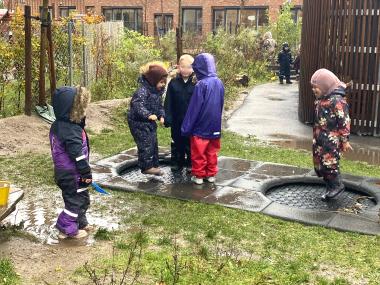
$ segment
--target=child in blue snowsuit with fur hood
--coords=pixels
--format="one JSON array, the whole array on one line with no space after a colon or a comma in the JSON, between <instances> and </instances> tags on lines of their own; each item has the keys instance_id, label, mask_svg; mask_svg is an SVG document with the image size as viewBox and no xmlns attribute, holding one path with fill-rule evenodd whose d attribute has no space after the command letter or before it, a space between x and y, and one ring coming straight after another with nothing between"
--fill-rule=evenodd
<instances>
[{"instance_id":1,"label":"child in blue snowsuit with fur hood","mask_svg":"<svg viewBox=\"0 0 380 285\"><path fill-rule=\"evenodd\" d=\"M161 62L153 62L147 64L140 69L141 75L139 79L140 87L133 95L131 100L130 107L127 115L129 127L132 135L137 145L138 153L138 165L143 174L158 175L163 174L159 167L158 145L157 136L157 120L163 125L165 115L164 108L162 104L162 96L165 90L168 72Z\"/></svg>"},{"instance_id":2,"label":"child in blue snowsuit with fur hood","mask_svg":"<svg viewBox=\"0 0 380 285\"><path fill-rule=\"evenodd\" d=\"M87 187L91 184L92 180L91 168L89 164L89 143L85 128L85 112L90 100L91 95L84 87L61 87L54 92L53 99L53 104L56 120L52 125L50 131L50 140L52 157L54 164L54 169L55 181L62 191L65 208L59 215L56 225L57 229L60 231L59 238L81 238L86 237L89 227L86 215L87 210L90 204L89 193Z\"/></svg>"}]
</instances>

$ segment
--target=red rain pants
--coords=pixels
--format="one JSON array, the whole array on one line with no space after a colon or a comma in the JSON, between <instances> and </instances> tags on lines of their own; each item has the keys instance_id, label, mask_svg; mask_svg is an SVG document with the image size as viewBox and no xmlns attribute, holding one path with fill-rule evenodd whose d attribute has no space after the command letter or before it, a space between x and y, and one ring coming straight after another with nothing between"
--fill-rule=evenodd
<instances>
[{"instance_id":1,"label":"red rain pants","mask_svg":"<svg viewBox=\"0 0 380 285\"><path fill-rule=\"evenodd\" d=\"M192 171L192 175L201 178L216 176L218 171L217 160L217 156L219 151L221 147L220 138L216 139L206 139L195 136L191 136L191 153Z\"/></svg>"}]
</instances>

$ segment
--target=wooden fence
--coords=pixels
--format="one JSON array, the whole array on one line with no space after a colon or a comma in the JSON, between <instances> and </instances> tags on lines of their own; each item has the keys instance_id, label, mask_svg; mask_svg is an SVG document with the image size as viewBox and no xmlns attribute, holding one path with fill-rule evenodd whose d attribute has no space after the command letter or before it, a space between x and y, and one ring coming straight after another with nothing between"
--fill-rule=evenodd
<instances>
[{"instance_id":1,"label":"wooden fence","mask_svg":"<svg viewBox=\"0 0 380 285\"><path fill-rule=\"evenodd\" d=\"M301 54L301 73L299 107L299 116L300 120L307 123L313 121L314 98L310 84L310 78L315 71L320 68L326 68L332 70L342 80L346 82L352 80L354 84L348 94L352 123L352 132L357 134L379 136L380 132L380 0L304 0L303 11L303 24Z\"/></svg>"},{"instance_id":2,"label":"wooden fence","mask_svg":"<svg viewBox=\"0 0 380 285\"><path fill-rule=\"evenodd\" d=\"M86 43L84 47L83 66L82 70L84 77L84 85L88 86L98 79L98 70L104 62L106 54L119 48L124 34L124 27L122 21L115 22L104 22L97 24L87 25L89 24L83 24L82 32Z\"/></svg>"}]
</instances>

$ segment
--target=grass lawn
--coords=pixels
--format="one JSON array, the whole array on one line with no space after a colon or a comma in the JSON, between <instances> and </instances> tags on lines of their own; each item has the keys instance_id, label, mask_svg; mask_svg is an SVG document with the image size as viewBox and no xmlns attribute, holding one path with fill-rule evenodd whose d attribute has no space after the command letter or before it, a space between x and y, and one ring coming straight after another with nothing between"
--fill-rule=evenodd
<instances>
[{"instance_id":1,"label":"grass lawn","mask_svg":"<svg viewBox=\"0 0 380 285\"><path fill-rule=\"evenodd\" d=\"M12 285L19 284L19 278L15 271L14 267L11 261L12 260L1 258L0 256L0 284L3 285Z\"/></svg>"},{"instance_id":2,"label":"grass lawn","mask_svg":"<svg viewBox=\"0 0 380 285\"><path fill-rule=\"evenodd\" d=\"M333 230L284 221L259 214L226 208L219 206L161 198L138 193L126 193L114 192L114 198L122 201L127 205L122 215L122 222L128 229L127 231L109 232L100 229L96 235L97 239L113 240L115 250L101 260L95 260L85 268L79 268L71 278L76 281L86 279L91 282L88 271L92 273L92 279L105 275L121 279L124 270L130 285L135 276L139 276L137 284L314 284L328 285L358 284L380 284L380 237L338 232ZM224 131L222 141L222 155L287 164L311 168L311 153L266 146L252 138L246 138ZM26 155L0 159L0 171L6 177L23 185L53 184L50 158L39 155L30 154ZM124 120L123 108L115 113L114 129L105 130L99 135L91 134L92 151L107 156L135 146ZM342 160L342 171L354 174L380 177L380 167L357 162ZM159 128L159 145L169 145L170 140L168 129ZM4 270L0 269L0 278Z\"/></svg>"}]
</instances>

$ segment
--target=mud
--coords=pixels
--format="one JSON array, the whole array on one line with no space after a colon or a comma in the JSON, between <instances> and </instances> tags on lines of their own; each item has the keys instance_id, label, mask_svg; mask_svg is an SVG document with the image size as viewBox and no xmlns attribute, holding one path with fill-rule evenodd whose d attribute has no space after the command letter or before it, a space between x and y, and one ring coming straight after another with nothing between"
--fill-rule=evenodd
<instances>
[{"instance_id":1,"label":"mud","mask_svg":"<svg viewBox=\"0 0 380 285\"><path fill-rule=\"evenodd\" d=\"M60 191L50 188L32 189L26 193L24 198L17 206L15 211L2 222L3 224L14 225L21 225L21 228L38 239L42 243L52 245L60 243L57 238L58 232L55 227L55 224L58 214L62 211L63 203ZM117 215L121 210L125 210L126 208L121 201L114 201L113 195L107 196L94 193L91 196L91 206L87 215L89 223L97 228L104 228L108 230L115 230L119 228L120 217ZM90 238L85 240L88 246L93 243L93 239ZM101 206L106 204L113 207L105 208Z\"/></svg>"},{"instance_id":2,"label":"mud","mask_svg":"<svg viewBox=\"0 0 380 285\"><path fill-rule=\"evenodd\" d=\"M115 230L129 230L120 225L122 214L131 209L125 200L113 195L106 196L91 192L91 205L87 216L90 224L94 226L95 230L89 234L89 237L82 240L57 240L58 232L55 227L56 218L63 206L60 190L48 187L28 190L24 198L17 206L16 210L1 223L7 225L15 225L36 238L37 242L27 239L11 237L9 241L0 242L0 257L10 257L15 265L16 271L21 277L23 284L78 284L71 279L75 270L84 265L86 261L90 261L112 253L112 242L95 241L94 234L98 228L104 228L110 231Z\"/></svg>"},{"instance_id":3,"label":"mud","mask_svg":"<svg viewBox=\"0 0 380 285\"><path fill-rule=\"evenodd\" d=\"M12 238L11 240L0 243L0 256L11 258L17 273L21 276L22 284L27 284L31 285L36 284L78 284L69 278L76 269L84 265L86 261L91 261L99 257L112 253L112 243L108 242L100 242L94 245L89 246L84 243L74 241L63 243L65 244L54 246L49 246L39 243L32 242L22 238Z\"/></svg>"}]
</instances>

